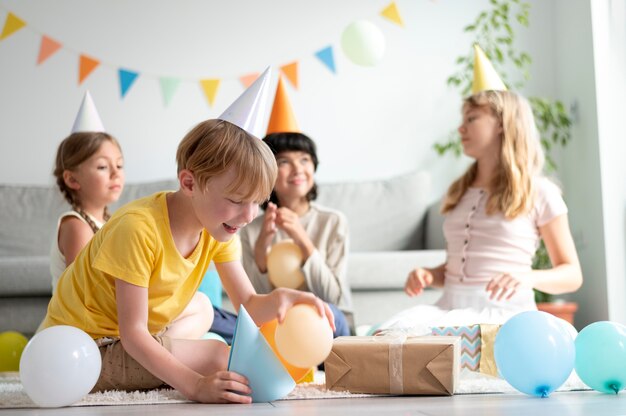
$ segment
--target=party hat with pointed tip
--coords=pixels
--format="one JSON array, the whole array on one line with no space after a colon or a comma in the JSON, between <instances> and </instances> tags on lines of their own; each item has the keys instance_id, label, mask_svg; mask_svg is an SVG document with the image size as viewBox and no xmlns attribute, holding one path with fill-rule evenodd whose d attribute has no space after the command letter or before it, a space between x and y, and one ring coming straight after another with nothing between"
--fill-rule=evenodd
<instances>
[{"instance_id":1,"label":"party hat with pointed tip","mask_svg":"<svg viewBox=\"0 0 626 416\"><path fill-rule=\"evenodd\" d=\"M294 133L299 133L301 132L298 126L287 92L282 76L280 76L277 87L271 114L270 117L267 130L267 134L276 133L285 133L289 132Z\"/></svg>"},{"instance_id":2,"label":"party hat with pointed tip","mask_svg":"<svg viewBox=\"0 0 626 416\"><path fill-rule=\"evenodd\" d=\"M83 132L105 132L105 130L99 115L89 91L86 91L77 115L71 133Z\"/></svg>"},{"instance_id":3,"label":"party hat with pointed tip","mask_svg":"<svg viewBox=\"0 0 626 416\"><path fill-rule=\"evenodd\" d=\"M263 125L268 107L269 89L271 70L269 66L256 80L256 81L245 90L218 118L236 125L245 130L250 134L258 138L263 137L264 130Z\"/></svg>"},{"instance_id":4,"label":"party hat with pointed tip","mask_svg":"<svg viewBox=\"0 0 626 416\"><path fill-rule=\"evenodd\" d=\"M472 95L482 91L492 90L499 91L506 91L507 89L504 83L499 76L492 64L478 44L474 44L474 50L475 54L474 63L474 75L472 89Z\"/></svg>"}]
</instances>

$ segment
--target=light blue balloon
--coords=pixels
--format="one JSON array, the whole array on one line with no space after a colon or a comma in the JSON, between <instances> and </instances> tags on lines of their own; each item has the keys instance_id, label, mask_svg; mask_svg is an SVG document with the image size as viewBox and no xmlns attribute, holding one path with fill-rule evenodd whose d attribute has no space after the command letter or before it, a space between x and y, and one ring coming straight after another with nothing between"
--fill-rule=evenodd
<instances>
[{"instance_id":1,"label":"light blue balloon","mask_svg":"<svg viewBox=\"0 0 626 416\"><path fill-rule=\"evenodd\" d=\"M616 394L626 387L626 326L617 323L606 321L601 321L589 325L582 330L577 337L575 343L576 352L575 367L578 375L585 384L597 391Z\"/></svg>"},{"instance_id":2,"label":"light blue balloon","mask_svg":"<svg viewBox=\"0 0 626 416\"><path fill-rule=\"evenodd\" d=\"M547 313L538 311L528 311L516 315L507 321L500 329L496 336L494 351L495 358L498 369L503 378L512 386L521 392L531 395L542 397L546 397L562 385L569 377L574 367L575 357L575 350L574 341L565 326L561 324L557 318Z\"/></svg>"}]
</instances>

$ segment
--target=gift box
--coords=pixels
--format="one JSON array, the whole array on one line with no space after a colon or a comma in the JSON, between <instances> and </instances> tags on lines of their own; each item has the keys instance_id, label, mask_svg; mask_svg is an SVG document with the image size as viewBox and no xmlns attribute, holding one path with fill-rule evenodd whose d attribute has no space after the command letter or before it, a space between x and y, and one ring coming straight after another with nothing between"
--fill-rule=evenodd
<instances>
[{"instance_id":1,"label":"gift box","mask_svg":"<svg viewBox=\"0 0 626 416\"><path fill-rule=\"evenodd\" d=\"M470 370L497 377L498 373L494 355L494 345L496 335L501 325L489 324L475 324L477 325L462 326L436 327L432 328L432 335L439 336L457 336L461 338L461 354L460 359L461 367Z\"/></svg>"},{"instance_id":2,"label":"gift box","mask_svg":"<svg viewBox=\"0 0 626 416\"><path fill-rule=\"evenodd\" d=\"M327 389L338 391L349 391L354 393L409 395L452 395L456 389L460 366L460 337L428 336L412 337L388 335L368 337L340 337L335 339L330 354L324 363Z\"/></svg>"}]
</instances>

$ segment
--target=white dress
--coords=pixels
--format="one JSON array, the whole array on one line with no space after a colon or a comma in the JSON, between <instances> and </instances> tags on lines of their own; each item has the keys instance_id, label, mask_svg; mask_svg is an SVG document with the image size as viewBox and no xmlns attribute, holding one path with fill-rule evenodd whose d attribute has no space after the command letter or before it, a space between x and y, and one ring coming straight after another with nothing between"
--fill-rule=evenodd
<instances>
[{"instance_id":1,"label":"white dress","mask_svg":"<svg viewBox=\"0 0 626 416\"><path fill-rule=\"evenodd\" d=\"M57 223L56 232L54 235L54 240L52 241L50 253L50 271L52 279L52 291L54 291L61 275L66 270L66 261L65 257L61 252L58 244L59 230L62 220L67 217L72 216L77 218L86 224L88 224L86 220L76 211L68 211L60 215ZM93 217L89 216L99 229L102 227L103 223L97 220Z\"/></svg>"},{"instance_id":2,"label":"white dress","mask_svg":"<svg viewBox=\"0 0 626 416\"><path fill-rule=\"evenodd\" d=\"M530 272L534 255L540 241L539 228L559 216L568 212L558 187L546 178L536 178L536 193L533 207L528 213L507 221L502 214L487 215L486 208L488 193L478 188L469 188L457 206L446 215L443 228L447 244L447 255L443 293L440 299L433 305L418 305L398 313L380 325L378 329L409 329L416 333L430 333L430 328L437 326L464 326L476 324L501 324L519 312L536 309L533 290L529 285L524 287L524 282L511 299L498 301L489 299L490 294L485 289L491 279L502 273Z\"/></svg>"}]
</instances>

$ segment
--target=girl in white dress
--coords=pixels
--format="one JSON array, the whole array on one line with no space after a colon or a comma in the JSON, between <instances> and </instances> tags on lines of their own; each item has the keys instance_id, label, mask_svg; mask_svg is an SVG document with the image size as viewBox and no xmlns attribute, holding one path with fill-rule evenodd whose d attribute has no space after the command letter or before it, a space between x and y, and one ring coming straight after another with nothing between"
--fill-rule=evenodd
<instances>
[{"instance_id":1,"label":"girl in white dress","mask_svg":"<svg viewBox=\"0 0 626 416\"><path fill-rule=\"evenodd\" d=\"M524 98L512 92L488 90L477 93L464 100L463 119L459 132L464 153L475 161L464 174L451 185L443 202L442 211L446 216L443 228L447 244L447 261L436 268L417 268L409 273L405 286L408 296L419 296L427 286L443 287L443 295L435 305L420 305L398 313L380 325L378 329L411 328L416 332L428 333L430 327L490 323L501 324L516 313L536 309L532 288L553 294L574 292L582 285L582 274L568 223L567 209L557 186L542 176L543 156L531 108ZM541 238L544 242L553 267L547 270L532 270L531 264Z\"/></svg>"},{"instance_id":2,"label":"girl in white dress","mask_svg":"<svg viewBox=\"0 0 626 416\"><path fill-rule=\"evenodd\" d=\"M123 168L123 158L120 145L115 138L104 132L75 132L63 140L58 148L54 173L58 187L72 209L62 214L58 221L57 232L51 246L50 267L53 292L60 276L68 265L72 263L80 251L109 218L108 205L118 200L123 190L125 179Z\"/></svg>"}]
</instances>

